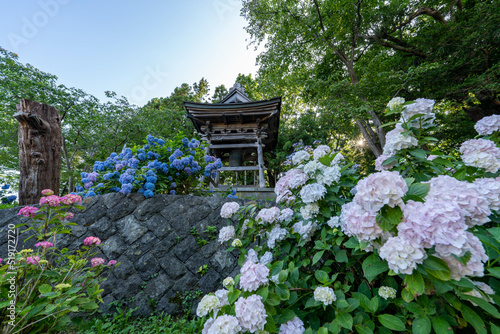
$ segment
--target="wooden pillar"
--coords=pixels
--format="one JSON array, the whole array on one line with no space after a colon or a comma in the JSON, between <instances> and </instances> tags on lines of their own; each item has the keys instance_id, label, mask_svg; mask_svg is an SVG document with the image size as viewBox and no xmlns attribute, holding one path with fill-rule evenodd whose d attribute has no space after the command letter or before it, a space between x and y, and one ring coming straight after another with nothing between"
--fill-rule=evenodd
<instances>
[{"instance_id":1,"label":"wooden pillar","mask_svg":"<svg viewBox=\"0 0 500 334\"><path fill-rule=\"evenodd\" d=\"M260 189L265 187L264 168L264 158L263 153L262 142L259 134L257 141L257 149L258 157L259 177L259 185Z\"/></svg>"},{"instance_id":2,"label":"wooden pillar","mask_svg":"<svg viewBox=\"0 0 500 334\"><path fill-rule=\"evenodd\" d=\"M38 203L41 196L41 190L46 189L52 189L56 195L59 195L62 145L62 137L59 110L51 106L24 99L21 99L16 112L13 116L19 122L19 136L18 134L20 179L19 188L19 205L35 204Z\"/></svg>"}]
</instances>

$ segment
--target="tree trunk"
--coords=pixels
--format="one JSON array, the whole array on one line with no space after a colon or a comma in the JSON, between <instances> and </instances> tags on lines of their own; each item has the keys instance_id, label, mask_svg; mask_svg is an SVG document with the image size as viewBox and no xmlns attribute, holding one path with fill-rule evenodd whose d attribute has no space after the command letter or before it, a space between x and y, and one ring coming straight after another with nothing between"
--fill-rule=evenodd
<instances>
[{"instance_id":1,"label":"tree trunk","mask_svg":"<svg viewBox=\"0 0 500 334\"><path fill-rule=\"evenodd\" d=\"M61 155L62 137L59 110L51 106L24 99L21 99L19 105L17 105L17 113L13 115L19 123L19 135L18 139L19 149L19 165L20 169L19 200L20 205L34 204L38 203L41 196L41 190L46 189L52 189L56 195L59 195L61 160Z\"/></svg>"},{"instance_id":2,"label":"tree trunk","mask_svg":"<svg viewBox=\"0 0 500 334\"><path fill-rule=\"evenodd\" d=\"M74 191L73 188L73 172L71 162L68 154L64 136L62 136L62 147L67 170L68 170L69 177L68 184L68 193Z\"/></svg>"}]
</instances>

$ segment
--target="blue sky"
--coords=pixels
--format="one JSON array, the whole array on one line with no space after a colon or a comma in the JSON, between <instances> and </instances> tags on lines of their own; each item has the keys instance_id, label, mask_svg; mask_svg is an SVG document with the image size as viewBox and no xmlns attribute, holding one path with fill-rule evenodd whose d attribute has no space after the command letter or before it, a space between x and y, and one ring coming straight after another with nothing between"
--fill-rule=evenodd
<instances>
[{"instance_id":1,"label":"blue sky","mask_svg":"<svg viewBox=\"0 0 500 334\"><path fill-rule=\"evenodd\" d=\"M21 62L31 64L41 70L57 75L61 84L79 88L103 100L105 90L112 90L127 97L133 103L141 105L154 97L164 97L170 95L174 88L185 82L191 84L205 77L212 88L223 83L228 87L232 86L238 73L254 75L256 71L255 60L257 53L252 46L248 46L249 35L243 29L247 22L240 16L241 1L237 0L93 0L32 0L14 1L0 0L2 7L0 14L0 46L18 54Z\"/></svg>"}]
</instances>

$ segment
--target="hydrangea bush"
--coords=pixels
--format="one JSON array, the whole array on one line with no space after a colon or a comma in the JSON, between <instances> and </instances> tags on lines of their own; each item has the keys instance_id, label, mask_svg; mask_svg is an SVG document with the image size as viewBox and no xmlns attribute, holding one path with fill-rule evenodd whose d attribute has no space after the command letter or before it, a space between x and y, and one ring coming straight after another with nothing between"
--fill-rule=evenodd
<instances>
[{"instance_id":1,"label":"hydrangea bush","mask_svg":"<svg viewBox=\"0 0 500 334\"><path fill-rule=\"evenodd\" d=\"M376 160L377 172L362 177L341 155L322 145L313 150L296 152L291 158L293 168L277 181L275 190L280 207L260 209L254 204L242 207L235 203L226 203L220 213L224 218L239 217L239 224L222 228L219 239L230 244L229 252L236 247L241 251L239 275L224 280L224 288L199 303L199 316L207 316L203 333L218 333L214 326L224 326L224 333L388 333L395 332L432 333L472 332L483 333L499 331L500 269L497 262L500 257L500 179L498 171L499 122L494 118L478 122L482 138L486 143L479 145L466 145L461 154L445 154L435 149L436 140L429 135L435 130L432 100L420 99L407 103L400 98L390 101L386 113L401 113L401 118L388 133L384 154Z\"/></svg>"},{"instance_id":2,"label":"hydrangea bush","mask_svg":"<svg viewBox=\"0 0 500 334\"><path fill-rule=\"evenodd\" d=\"M18 252L9 251L8 259L0 259L0 314L2 333L44 333L61 332L70 321L69 313L86 312L94 312L102 301L99 283L106 279L101 274L110 272L118 263L111 259L106 265L104 259L95 256L97 248L101 243L100 238L91 236L85 239L81 248L71 253L67 248L57 249L58 235L71 233L69 226L77 224L68 221L75 216L68 208L83 209L79 205L83 199L78 195L72 194L61 197L54 195L53 190L42 190L43 196L40 200L40 207L24 206L17 214L29 219L25 222L8 228L13 231L22 226L28 227L22 232L31 231L36 239L35 249L24 249ZM79 318L73 316L73 321Z\"/></svg>"},{"instance_id":3,"label":"hydrangea bush","mask_svg":"<svg viewBox=\"0 0 500 334\"><path fill-rule=\"evenodd\" d=\"M17 198L17 196L13 195L8 195L7 197L7 190L11 189L9 184L5 184L0 187L0 203L3 204L13 204L14 202Z\"/></svg>"},{"instance_id":4,"label":"hydrangea bush","mask_svg":"<svg viewBox=\"0 0 500 334\"><path fill-rule=\"evenodd\" d=\"M81 184L76 187L78 194L84 197L113 192L119 192L123 194L134 192L142 193L147 199L156 194L168 193L173 194L187 194L201 191L200 185L203 175L207 185L209 177L215 177L216 170L222 166L220 159L205 155L205 150L198 140L185 138L180 134L178 138L168 142L148 135L145 145L131 148L124 148L120 154L113 153L104 161L95 161L92 173L81 172Z\"/></svg>"}]
</instances>

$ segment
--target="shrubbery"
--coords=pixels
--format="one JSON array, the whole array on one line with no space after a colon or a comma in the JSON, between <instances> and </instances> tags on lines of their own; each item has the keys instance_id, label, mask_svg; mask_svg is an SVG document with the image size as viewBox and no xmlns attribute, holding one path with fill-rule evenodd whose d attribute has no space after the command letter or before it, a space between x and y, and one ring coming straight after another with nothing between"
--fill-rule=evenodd
<instances>
[{"instance_id":1,"label":"shrubbery","mask_svg":"<svg viewBox=\"0 0 500 334\"><path fill-rule=\"evenodd\" d=\"M218 168L222 167L221 161L212 156L206 156L203 145L195 139L182 138L182 134L176 139L168 142L148 135L146 144L142 147L124 148L120 154L113 153L104 161L95 161L92 173L82 172L81 177L82 186L77 186L78 195L89 196L113 192L119 192L123 194L134 192L142 193L147 199L155 194L161 194L165 193L176 194L202 193L201 176L209 177L213 176ZM208 177L203 182L208 183Z\"/></svg>"},{"instance_id":2,"label":"shrubbery","mask_svg":"<svg viewBox=\"0 0 500 334\"><path fill-rule=\"evenodd\" d=\"M72 194L61 197L54 195L52 190L43 190L39 208L28 206L22 207L18 214L30 219L26 222L15 226L9 225L9 231L15 232L18 227L28 226L23 232L32 231L37 241L35 250L26 248L16 253L14 245L15 235L9 233L9 246L8 259L0 259L3 266L0 267L0 316L3 333L47 333L63 330L70 320L69 313L92 312L98 308L98 302L102 302L99 285L105 278L100 277L103 272L111 270L118 264L112 259L106 265L104 259L96 257L96 249L101 242L98 237L87 237L82 247L75 252L57 248L57 235L71 233L69 226L77 225L68 221L75 215L71 212L66 212L68 208L83 209L78 205L82 200L80 196Z\"/></svg>"},{"instance_id":3,"label":"shrubbery","mask_svg":"<svg viewBox=\"0 0 500 334\"><path fill-rule=\"evenodd\" d=\"M398 98L389 103L388 113L401 113L401 118L388 134L384 154L375 161L378 172L363 177L339 154L330 152L330 147L322 145L311 151L298 151L291 158L294 168L288 171L276 184L277 201L285 208L260 209L254 204L240 208L237 203L228 203L221 209L221 216L227 218L238 215L240 223L235 227L230 224L220 231L219 240L240 249L241 272L233 279L223 280L226 288L204 297L198 305L198 316L208 316L202 334L247 332L256 333L388 333L392 332L433 333L472 332L483 333L499 331L500 269L497 262L500 255L500 181L499 116L482 119L476 127L483 138L470 140L462 145L460 153L446 154L433 149L433 101L421 99L409 104Z\"/></svg>"}]
</instances>

